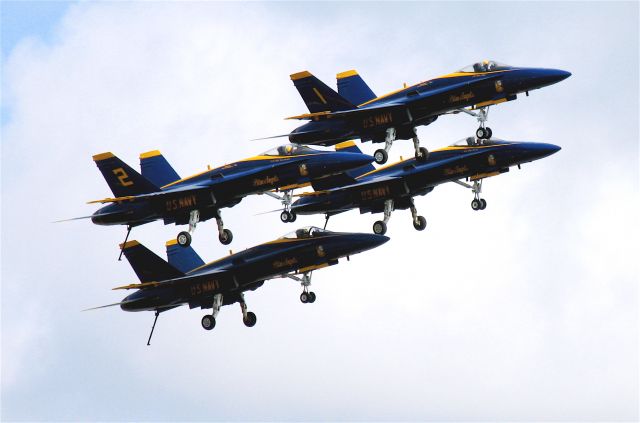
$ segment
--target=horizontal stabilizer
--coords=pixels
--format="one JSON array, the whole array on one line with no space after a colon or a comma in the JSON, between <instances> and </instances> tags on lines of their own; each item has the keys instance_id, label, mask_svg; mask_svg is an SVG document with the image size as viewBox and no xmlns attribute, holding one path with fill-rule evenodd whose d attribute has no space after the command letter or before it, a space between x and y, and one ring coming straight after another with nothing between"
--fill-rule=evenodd
<instances>
[{"instance_id":1,"label":"horizontal stabilizer","mask_svg":"<svg viewBox=\"0 0 640 423\"><path fill-rule=\"evenodd\" d=\"M120 245L126 258L137 275L141 282L160 281L179 277L184 275L184 274L144 246L135 240Z\"/></svg>"},{"instance_id":2,"label":"horizontal stabilizer","mask_svg":"<svg viewBox=\"0 0 640 423\"><path fill-rule=\"evenodd\" d=\"M312 113L324 111L332 111L347 110L355 108L355 105L350 102L307 71L303 71L290 75L291 79L309 110Z\"/></svg>"},{"instance_id":3,"label":"horizontal stabilizer","mask_svg":"<svg viewBox=\"0 0 640 423\"><path fill-rule=\"evenodd\" d=\"M362 154L362 152L358 146L356 145L354 141L351 140L340 143L335 146L336 151L345 152L357 153ZM375 170L375 167L370 163L369 163L360 167L347 171L346 174L352 178L356 178L364 174Z\"/></svg>"},{"instance_id":4,"label":"horizontal stabilizer","mask_svg":"<svg viewBox=\"0 0 640 423\"><path fill-rule=\"evenodd\" d=\"M140 164L142 175L158 187L162 187L180 179L180 177L162 154L157 150L155 150L140 154Z\"/></svg>"},{"instance_id":5,"label":"horizontal stabilizer","mask_svg":"<svg viewBox=\"0 0 640 423\"><path fill-rule=\"evenodd\" d=\"M169 264L185 274L205 264L204 262L191 246L184 247L179 245L175 238L166 242L166 251Z\"/></svg>"},{"instance_id":6,"label":"horizontal stabilizer","mask_svg":"<svg viewBox=\"0 0 640 423\"><path fill-rule=\"evenodd\" d=\"M353 104L359 105L376 98L377 97L373 91L369 87L354 69L336 74L337 81L338 93Z\"/></svg>"}]
</instances>

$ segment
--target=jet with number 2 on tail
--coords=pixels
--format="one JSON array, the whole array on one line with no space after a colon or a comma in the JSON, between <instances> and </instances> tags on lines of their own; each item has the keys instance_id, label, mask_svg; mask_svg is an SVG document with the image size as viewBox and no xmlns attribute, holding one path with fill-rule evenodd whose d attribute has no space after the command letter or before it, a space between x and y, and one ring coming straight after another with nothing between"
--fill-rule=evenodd
<instances>
[{"instance_id":1,"label":"jet with number 2 on tail","mask_svg":"<svg viewBox=\"0 0 640 423\"><path fill-rule=\"evenodd\" d=\"M100 209L91 216L93 223L100 225L128 225L127 238L132 227L161 219L166 224L189 224L189 231L179 232L177 242L183 247L191 244L191 233L198 222L216 218L220 242L228 245L232 240L232 232L223 225L220 209L234 206L249 194L265 193L278 197L271 190L285 191L285 208L291 203L291 189L307 184L311 181L367 165L373 161L373 157L364 154L338 151L322 151L299 145L287 144L257 156L212 169L181 179L158 150L139 155L142 175L111 153L97 154L93 158L112 191L115 197L89 202L94 203L111 203Z\"/></svg>"},{"instance_id":2,"label":"jet with number 2 on tail","mask_svg":"<svg viewBox=\"0 0 640 423\"><path fill-rule=\"evenodd\" d=\"M414 197L427 194L440 184L448 182L454 182L472 190L475 196L471 203L472 210L483 210L486 206L486 200L480 198L483 179L507 172L511 166L516 166L546 157L560 150L558 146L552 144L529 142L509 142L496 139L488 140L479 140L470 136L449 147L432 151L428 159L424 161L412 158L372 171L351 179L351 185L344 176L336 176L333 188L330 179L313 185L316 192L300 194L301 198L292 204L292 212L303 215L324 213L328 218L332 215L357 208L362 213L384 213L384 220L376 221L372 227L375 234L385 234L392 211L399 209L410 209L414 228L420 231L426 229L426 218L419 216L414 203ZM463 182L464 179L471 180L473 185Z\"/></svg>"},{"instance_id":3,"label":"jet with number 2 on tail","mask_svg":"<svg viewBox=\"0 0 640 423\"><path fill-rule=\"evenodd\" d=\"M426 160L429 151L420 145L416 130L416 126L429 125L442 114L463 112L476 117L480 123L476 136L481 139L491 139L492 130L485 126L489 106L516 99L518 95L562 81L572 74L566 71L553 69L514 67L486 60L452 73L391 92L377 97L355 70L338 73L338 93L307 71L292 74L291 79L311 113L286 118L311 121L293 130L288 136L291 142L309 145L330 145L353 138L385 144L384 149L378 149L374 154L377 164L384 164L387 160L389 151L395 139L413 139L416 159Z\"/></svg>"},{"instance_id":4,"label":"jet with number 2 on tail","mask_svg":"<svg viewBox=\"0 0 640 423\"><path fill-rule=\"evenodd\" d=\"M149 345L158 316L162 312L187 304L191 308L212 309L212 314L205 315L201 321L202 327L208 331L216 326L216 318L221 306L240 303L244 324L248 327L254 326L257 320L256 315L248 311L244 296L245 291L256 290L268 279L287 277L301 283L303 290L299 299L304 303L313 303L316 299L316 294L309 290L312 272L318 269L337 264L340 259L377 247L390 240L385 236L369 234L333 232L314 227L304 227L280 238L206 264L190 246L185 248L179 247L174 239L166 243L168 262L164 260L136 241L128 241L121 248L141 282L115 288L117 290L137 290L118 303L95 308L101 308L119 305L123 311L155 311L155 318L147 345Z\"/></svg>"}]
</instances>

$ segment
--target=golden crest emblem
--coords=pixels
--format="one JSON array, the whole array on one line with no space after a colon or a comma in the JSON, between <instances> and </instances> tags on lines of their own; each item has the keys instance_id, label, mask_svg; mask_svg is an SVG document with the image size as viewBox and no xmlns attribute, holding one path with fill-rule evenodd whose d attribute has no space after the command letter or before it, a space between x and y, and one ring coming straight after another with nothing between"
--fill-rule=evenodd
<instances>
[{"instance_id":1,"label":"golden crest emblem","mask_svg":"<svg viewBox=\"0 0 640 423\"><path fill-rule=\"evenodd\" d=\"M488 157L488 163L490 166L494 166L496 165L496 161L494 156L491 153Z\"/></svg>"},{"instance_id":2,"label":"golden crest emblem","mask_svg":"<svg viewBox=\"0 0 640 423\"><path fill-rule=\"evenodd\" d=\"M306 164L305 165L304 163L299 166L299 172L301 176L308 176L308 170Z\"/></svg>"},{"instance_id":3,"label":"golden crest emblem","mask_svg":"<svg viewBox=\"0 0 640 423\"><path fill-rule=\"evenodd\" d=\"M495 82L495 86L496 92L503 92L502 80L496 80Z\"/></svg>"},{"instance_id":4,"label":"golden crest emblem","mask_svg":"<svg viewBox=\"0 0 640 423\"><path fill-rule=\"evenodd\" d=\"M319 258L320 257L324 257L326 253L325 254L324 248L320 245L316 248L316 252Z\"/></svg>"}]
</instances>

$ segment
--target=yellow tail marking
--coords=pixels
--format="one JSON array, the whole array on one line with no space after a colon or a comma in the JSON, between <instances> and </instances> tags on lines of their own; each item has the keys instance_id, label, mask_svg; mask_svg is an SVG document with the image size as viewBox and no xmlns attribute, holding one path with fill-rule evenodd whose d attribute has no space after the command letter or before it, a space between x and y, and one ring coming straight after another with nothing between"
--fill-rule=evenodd
<instances>
[{"instance_id":1,"label":"yellow tail marking","mask_svg":"<svg viewBox=\"0 0 640 423\"><path fill-rule=\"evenodd\" d=\"M139 158L142 159L153 157L161 155L161 152L158 150L152 150L154 151L144 152L146 153L141 153Z\"/></svg>"},{"instance_id":2,"label":"yellow tail marking","mask_svg":"<svg viewBox=\"0 0 640 423\"><path fill-rule=\"evenodd\" d=\"M130 240L132 241L127 241L129 242L119 244L119 245L121 249L125 249L130 248L141 244L136 240Z\"/></svg>"},{"instance_id":3,"label":"yellow tail marking","mask_svg":"<svg viewBox=\"0 0 640 423\"><path fill-rule=\"evenodd\" d=\"M327 102L326 100L318 90L314 87L313 90L319 98L323 104L327 104Z\"/></svg>"},{"instance_id":4,"label":"yellow tail marking","mask_svg":"<svg viewBox=\"0 0 640 423\"><path fill-rule=\"evenodd\" d=\"M291 80L293 81L304 78L309 77L313 76L312 75L310 72L306 71L302 71L302 72L295 73L290 75Z\"/></svg>"},{"instance_id":5,"label":"yellow tail marking","mask_svg":"<svg viewBox=\"0 0 640 423\"><path fill-rule=\"evenodd\" d=\"M352 76L357 76L358 74L356 70L349 70L337 74L336 77L337 79L341 79L346 78Z\"/></svg>"},{"instance_id":6,"label":"yellow tail marking","mask_svg":"<svg viewBox=\"0 0 640 423\"><path fill-rule=\"evenodd\" d=\"M335 149L336 151L339 150L354 146L356 145L354 141L352 140L348 140L335 145Z\"/></svg>"},{"instance_id":7,"label":"yellow tail marking","mask_svg":"<svg viewBox=\"0 0 640 423\"><path fill-rule=\"evenodd\" d=\"M99 161L114 157L115 157L113 153L109 152L104 152L106 153L102 153L92 156L94 161Z\"/></svg>"},{"instance_id":8,"label":"yellow tail marking","mask_svg":"<svg viewBox=\"0 0 640 423\"><path fill-rule=\"evenodd\" d=\"M165 245L168 247L169 246L175 245L177 244L177 240L174 238L175 239L171 239L167 241Z\"/></svg>"}]
</instances>

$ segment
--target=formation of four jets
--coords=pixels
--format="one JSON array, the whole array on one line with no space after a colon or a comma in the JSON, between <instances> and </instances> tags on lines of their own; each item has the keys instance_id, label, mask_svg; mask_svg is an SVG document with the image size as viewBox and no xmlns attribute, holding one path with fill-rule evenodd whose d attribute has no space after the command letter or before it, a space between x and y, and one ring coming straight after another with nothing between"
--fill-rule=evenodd
<instances>
[{"instance_id":1,"label":"formation of four jets","mask_svg":"<svg viewBox=\"0 0 640 423\"><path fill-rule=\"evenodd\" d=\"M110 152L92 157L115 196L92 202L106 204L90 217L98 225L126 225L127 235L121 249L141 282L116 288L136 291L119 302L104 307L118 305L125 311L155 311L155 318L148 344L160 313L185 304L191 308L212 309L200 322L205 330L214 329L218 312L223 305L240 303L244 325L250 327L256 324L256 315L247 309L244 292L258 288L268 279L286 277L301 283L303 290L299 299L304 303L313 303L316 297L309 287L313 270L336 264L338 260L386 243L387 224L394 210L410 208L414 229L426 229L426 219L417 212L413 197L426 194L442 183L453 182L473 191L471 206L474 210L484 210L487 201L480 197L483 179L506 172L513 166L543 158L558 151L560 147L551 144L503 141L492 137L492 131L486 124L489 106L516 99L517 95L558 82L570 76L569 72L551 69L511 67L492 61L483 61L455 72L377 97L355 70L337 74L338 93L306 71L290 75L310 113L292 117L310 121L286 135L291 142L262 154L202 172L182 179L158 150L140 154L140 174ZM234 235L223 224L221 209L236 206L245 196L262 193L276 198L284 204L280 217L283 222L294 222L298 214L323 214L328 222L330 216L354 209L364 213L383 213L383 219L373 223L373 234L339 233L315 227L302 228L280 238L206 264L190 246L192 233L200 221L216 219L220 243L230 244ZM442 114L465 113L478 118L479 127L475 135L448 147L429 152L419 141L415 127L430 124ZM155 220L189 226L166 244L168 261L164 260L136 241L126 241L132 228ZM389 150L396 139L413 139L415 157L376 169L371 163L385 164ZM352 138L386 144L371 156L361 153ZM294 203L292 191L310 185L314 191L303 193ZM308 145L335 146L335 151L314 149Z\"/></svg>"}]
</instances>

